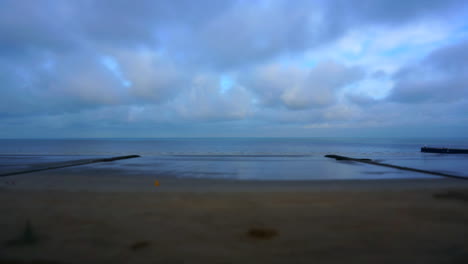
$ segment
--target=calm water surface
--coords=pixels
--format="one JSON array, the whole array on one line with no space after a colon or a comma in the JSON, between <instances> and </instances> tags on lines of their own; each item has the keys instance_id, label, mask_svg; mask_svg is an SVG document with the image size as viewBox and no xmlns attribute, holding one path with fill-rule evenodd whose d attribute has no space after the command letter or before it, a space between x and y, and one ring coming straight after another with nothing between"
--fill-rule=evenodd
<instances>
[{"instance_id":1,"label":"calm water surface","mask_svg":"<svg viewBox=\"0 0 468 264\"><path fill-rule=\"evenodd\" d=\"M83 166L83 170L89 168L118 171L129 175L154 174L172 177L221 178L235 179L290 180L309 179L313 180L334 179L376 179L399 178L427 178L432 176L370 165L332 160L322 157L327 154L334 154L360 158L368 158L392 164L468 176L468 155L451 155L420 153L420 146L427 145L468 148L468 139L376 139L354 138L217 138L213 139L55 139L51 140L39 139L0 139L0 173L24 169L43 164L70 160L135 154L143 156L141 158L108 163L102 163Z\"/></svg>"}]
</instances>

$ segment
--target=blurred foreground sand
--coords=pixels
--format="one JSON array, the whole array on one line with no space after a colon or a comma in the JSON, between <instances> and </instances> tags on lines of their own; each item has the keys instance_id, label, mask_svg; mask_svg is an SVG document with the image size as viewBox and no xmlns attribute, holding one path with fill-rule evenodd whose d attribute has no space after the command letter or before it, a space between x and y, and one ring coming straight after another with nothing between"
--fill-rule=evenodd
<instances>
[{"instance_id":1,"label":"blurred foreground sand","mask_svg":"<svg viewBox=\"0 0 468 264\"><path fill-rule=\"evenodd\" d=\"M316 188L304 189L304 183L295 183L298 191L294 191L294 183L289 183L286 191L275 191L267 189L257 192L250 189L218 192L186 189L182 191L152 192L119 192L30 190L0 189L0 263L468 263L468 189L465 183L462 187L398 188L390 190L381 187L367 188L368 181L363 189L357 187L346 189L322 191ZM30 245L15 244L10 241L20 238L29 219L37 242ZM229 189L227 181L224 188Z\"/></svg>"}]
</instances>

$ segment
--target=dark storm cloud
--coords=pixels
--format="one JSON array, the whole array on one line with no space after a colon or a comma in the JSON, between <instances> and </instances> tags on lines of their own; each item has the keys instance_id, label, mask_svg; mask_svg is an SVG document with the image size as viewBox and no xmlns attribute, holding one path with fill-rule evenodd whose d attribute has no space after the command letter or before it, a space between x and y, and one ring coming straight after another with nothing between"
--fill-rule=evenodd
<instances>
[{"instance_id":1,"label":"dark storm cloud","mask_svg":"<svg viewBox=\"0 0 468 264\"><path fill-rule=\"evenodd\" d=\"M453 102L461 100L465 100L468 96L468 41L467 41L443 47L434 51L418 63L405 67L394 75L395 85L389 97L390 100L406 103L441 102Z\"/></svg>"}]
</instances>

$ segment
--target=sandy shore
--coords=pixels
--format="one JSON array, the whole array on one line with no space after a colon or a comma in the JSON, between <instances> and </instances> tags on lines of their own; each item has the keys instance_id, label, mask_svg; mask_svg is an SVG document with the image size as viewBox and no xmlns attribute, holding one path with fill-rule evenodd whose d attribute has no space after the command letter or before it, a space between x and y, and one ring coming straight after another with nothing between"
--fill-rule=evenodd
<instances>
[{"instance_id":1,"label":"sandy shore","mask_svg":"<svg viewBox=\"0 0 468 264\"><path fill-rule=\"evenodd\" d=\"M232 181L160 179L160 186L154 186L154 177L131 179L108 176L98 179L69 175L66 185L61 173L44 173L17 178L14 185L4 184L0 188L0 206L2 214L0 221L0 263L468 263L468 181L448 180L319 181L297 182L238 182ZM30 221L30 230L26 230L26 221Z\"/></svg>"}]
</instances>

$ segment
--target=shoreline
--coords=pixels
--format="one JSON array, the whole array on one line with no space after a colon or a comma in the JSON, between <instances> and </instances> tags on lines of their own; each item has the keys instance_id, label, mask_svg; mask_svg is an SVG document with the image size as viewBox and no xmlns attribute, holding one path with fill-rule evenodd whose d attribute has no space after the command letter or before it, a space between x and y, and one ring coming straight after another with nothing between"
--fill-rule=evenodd
<instances>
[{"instance_id":1,"label":"shoreline","mask_svg":"<svg viewBox=\"0 0 468 264\"><path fill-rule=\"evenodd\" d=\"M49 191L53 190L57 191L86 192L212 192L278 192L301 191L308 192L331 191L384 191L413 190L452 188L468 188L468 181L464 180L443 178L424 178L360 179L329 179L299 180L247 180L200 178L180 178L171 176L155 175L136 175L114 174L109 170L105 174L88 172L78 173L67 173L58 170L54 173L48 172L41 172L25 175L5 177L0 180L0 191Z\"/></svg>"}]
</instances>

